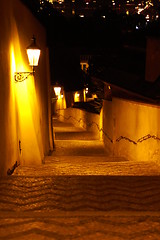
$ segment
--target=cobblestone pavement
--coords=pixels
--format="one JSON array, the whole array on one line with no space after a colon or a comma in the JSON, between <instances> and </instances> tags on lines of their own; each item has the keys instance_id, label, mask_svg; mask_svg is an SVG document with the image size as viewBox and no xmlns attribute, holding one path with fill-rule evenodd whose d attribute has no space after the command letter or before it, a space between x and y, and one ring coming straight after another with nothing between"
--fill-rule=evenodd
<instances>
[{"instance_id":1,"label":"cobblestone pavement","mask_svg":"<svg viewBox=\"0 0 160 240\"><path fill-rule=\"evenodd\" d=\"M140 163L136 162L131 162L125 159L108 157L101 141L93 140L93 135L89 140L89 134L82 131L82 129L74 128L70 125L55 123L54 131L56 136L55 149L51 156L46 157L45 162L42 166L36 167L18 167L13 175L4 178L0 180L0 239L34 239L54 239L58 240L67 239L84 239L86 240L91 239L100 240L107 239L116 240L123 239L127 240L134 239L151 239L156 240L160 239L160 179L159 168L154 164L144 162ZM77 140L73 140L77 136L77 132L81 132L82 136L78 135ZM61 133L65 131L73 134L64 133L64 140ZM58 132L61 132L59 139ZM83 136L87 136L87 140Z\"/></svg>"}]
</instances>

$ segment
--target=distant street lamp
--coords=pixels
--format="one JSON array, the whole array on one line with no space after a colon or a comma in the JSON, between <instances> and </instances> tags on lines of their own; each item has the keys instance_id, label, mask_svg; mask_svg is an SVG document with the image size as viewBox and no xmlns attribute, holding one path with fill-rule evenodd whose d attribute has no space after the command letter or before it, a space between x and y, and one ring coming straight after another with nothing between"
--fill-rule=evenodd
<instances>
[{"instance_id":1,"label":"distant street lamp","mask_svg":"<svg viewBox=\"0 0 160 240\"><path fill-rule=\"evenodd\" d=\"M61 87L59 86L55 86L54 89L55 95L59 98L61 94Z\"/></svg>"},{"instance_id":2,"label":"distant street lamp","mask_svg":"<svg viewBox=\"0 0 160 240\"><path fill-rule=\"evenodd\" d=\"M29 63L29 64L32 68L32 71L28 72L15 72L15 73L14 77L16 82L21 82L27 79L30 75L34 75L34 67L37 66L38 66L39 59L41 51L39 47L38 47L36 43L36 39L33 35L32 42L29 46L28 46L26 50L27 52Z\"/></svg>"}]
</instances>

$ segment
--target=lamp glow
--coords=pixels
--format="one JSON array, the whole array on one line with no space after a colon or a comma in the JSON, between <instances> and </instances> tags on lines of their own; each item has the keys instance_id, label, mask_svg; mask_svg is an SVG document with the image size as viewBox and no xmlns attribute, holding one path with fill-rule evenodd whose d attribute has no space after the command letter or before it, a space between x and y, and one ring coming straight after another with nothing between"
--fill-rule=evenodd
<instances>
[{"instance_id":1,"label":"lamp glow","mask_svg":"<svg viewBox=\"0 0 160 240\"><path fill-rule=\"evenodd\" d=\"M37 66L38 66L39 59L41 51L39 47L36 44L36 38L33 36L31 45L28 46L26 50L27 50L28 59L29 61L29 65L32 66L32 72L15 72L15 73L14 77L16 82L21 82L27 79L30 75L34 75L34 67Z\"/></svg>"},{"instance_id":2,"label":"lamp glow","mask_svg":"<svg viewBox=\"0 0 160 240\"><path fill-rule=\"evenodd\" d=\"M33 66L38 66L39 59L41 50L40 49L36 44L36 40L34 36L33 36L31 45L27 47L27 52L29 63L30 66L35 67Z\"/></svg>"},{"instance_id":3,"label":"lamp glow","mask_svg":"<svg viewBox=\"0 0 160 240\"><path fill-rule=\"evenodd\" d=\"M60 96L61 91L61 87L54 87L55 94L56 96Z\"/></svg>"}]
</instances>

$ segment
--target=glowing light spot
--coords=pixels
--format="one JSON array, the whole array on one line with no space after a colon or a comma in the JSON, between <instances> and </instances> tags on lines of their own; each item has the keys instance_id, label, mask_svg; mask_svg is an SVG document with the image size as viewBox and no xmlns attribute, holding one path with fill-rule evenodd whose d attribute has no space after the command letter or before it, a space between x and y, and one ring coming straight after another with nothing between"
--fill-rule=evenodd
<instances>
[{"instance_id":1,"label":"glowing light spot","mask_svg":"<svg viewBox=\"0 0 160 240\"><path fill-rule=\"evenodd\" d=\"M80 100L80 94L77 92L75 92L74 95L74 102L79 102Z\"/></svg>"},{"instance_id":2,"label":"glowing light spot","mask_svg":"<svg viewBox=\"0 0 160 240\"><path fill-rule=\"evenodd\" d=\"M39 59L40 55L40 50L38 49L33 50L35 49L27 49L27 52L29 61L29 65L32 66L38 66Z\"/></svg>"},{"instance_id":3,"label":"glowing light spot","mask_svg":"<svg viewBox=\"0 0 160 240\"><path fill-rule=\"evenodd\" d=\"M61 95L61 87L54 87L54 90L55 94L58 98L59 99Z\"/></svg>"}]
</instances>

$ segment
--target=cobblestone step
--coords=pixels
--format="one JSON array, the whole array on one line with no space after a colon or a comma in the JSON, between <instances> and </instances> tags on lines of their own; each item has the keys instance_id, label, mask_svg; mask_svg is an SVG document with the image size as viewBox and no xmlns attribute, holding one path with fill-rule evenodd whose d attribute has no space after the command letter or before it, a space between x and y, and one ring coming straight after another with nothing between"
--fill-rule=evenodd
<instances>
[{"instance_id":1,"label":"cobblestone step","mask_svg":"<svg viewBox=\"0 0 160 240\"><path fill-rule=\"evenodd\" d=\"M96 156L94 157L101 156L108 156L108 154L104 147L104 143L96 140L92 141L94 140L55 140L55 151L53 151L52 155L55 156Z\"/></svg>"},{"instance_id":2,"label":"cobblestone step","mask_svg":"<svg viewBox=\"0 0 160 240\"><path fill-rule=\"evenodd\" d=\"M59 240L63 239L72 240L72 239L77 240L81 239L86 240L109 240L122 240L120 239L128 240L132 239L133 240L145 239L158 240L160 235L160 216L153 216L147 215L141 216L129 215L127 216L111 216L113 215L105 216L104 215L98 216L69 216L71 217L64 216L40 217L35 217L31 216L24 218L25 217L13 218L8 218L4 219L0 218L0 239L7 239L26 240L30 239L35 240L48 240L55 239Z\"/></svg>"},{"instance_id":3,"label":"cobblestone step","mask_svg":"<svg viewBox=\"0 0 160 240\"><path fill-rule=\"evenodd\" d=\"M0 179L0 239L15 240L31 239L34 240L44 240L53 239L60 240L64 239L71 240L90 240L143 240L149 239L156 240L160 239L160 174L159 167L155 164L148 162L137 162L129 161L123 158L116 158L108 155L102 142L95 140L55 140L55 149L51 156L46 157L43 165L37 166L19 166L11 176ZM71 124L60 123L62 128L67 128L66 132L74 132ZM57 132L61 133L63 129L57 129L61 126L56 121ZM77 130L79 135L82 130Z\"/></svg>"},{"instance_id":4,"label":"cobblestone step","mask_svg":"<svg viewBox=\"0 0 160 240\"><path fill-rule=\"evenodd\" d=\"M0 181L0 239L42 239L86 239L92 239L96 240L107 239L128 239L126 240L135 239L159 239L160 233L160 178L159 176L130 176L126 177L122 176L117 177L101 176L79 176L29 177L23 176L11 176Z\"/></svg>"},{"instance_id":5,"label":"cobblestone step","mask_svg":"<svg viewBox=\"0 0 160 240\"><path fill-rule=\"evenodd\" d=\"M95 134L89 132L83 131L85 132L64 132L66 133L62 132L55 132L55 140L88 140L86 139L91 140L98 140L99 137Z\"/></svg>"},{"instance_id":6,"label":"cobblestone step","mask_svg":"<svg viewBox=\"0 0 160 240\"><path fill-rule=\"evenodd\" d=\"M11 211L15 212L24 211L45 211L49 212L53 210L59 210L64 212L72 212L77 211L81 212L96 211L123 211L160 211L160 177L158 176L116 176L74 176L44 176L38 177L30 176L26 177L20 176L12 176L11 178L7 178L0 181L0 211Z\"/></svg>"}]
</instances>

